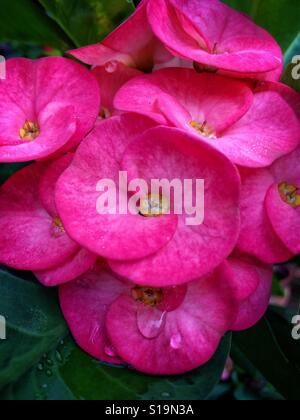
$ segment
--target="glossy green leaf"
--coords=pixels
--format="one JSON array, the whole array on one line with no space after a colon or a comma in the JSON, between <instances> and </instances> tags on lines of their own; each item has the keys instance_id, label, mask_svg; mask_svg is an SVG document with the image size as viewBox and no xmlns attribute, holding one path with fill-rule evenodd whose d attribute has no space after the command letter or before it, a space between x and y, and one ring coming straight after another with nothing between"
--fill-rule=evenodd
<instances>
[{"instance_id":1,"label":"glossy green leaf","mask_svg":"<svg viewBox=\"0 0 300 420\"><path fill-rule=\"evenodd\" d=\"M276 276L273 276L272 289L272 295L275 296L280 297L284 297L284 290L279 280Z\"/></svg>"},{"instance_id":2,"label":"glossy green leaf","mask_svg":"<svg viewBox=\"0 0 300 420\"><path fill-rule=\"evenodd\" d=\"M2 184L10 177L16 172L26 166L27 166L27 163L23 163L9 164L0 163L0 185Z\"/></svg>"},{"instance_id":3,"label":"glossy green leaf","mask_svg":"<svg viewBox=\"0 0 300 420\"><path fill-rule=\"evenodd\" d=\"M73 45L68 38L55 22L46 15L43 9L37 3L32 0L1 0L0 15L0 42L19 41L54 47L63 50L65 50Z\"/></svg>"},{"instance_id":4,"label":"glossy green leaf","mask_svg":"<svg viewBox=\"0 0 300 420\"><path fill-rule=\"evenodd\" d=\"M299 367L300 359L300 341L292 339L292 331L293 325L286 319L278 314L274 310L270 309L267 315L253 328L247 331L233 334L233 358L241 356L250 367L259 371L267 381L271 383L279 393L289 400L300 400L300 371Z\"/></svg>"},{"instance_id":5,"label":"glossy green leaf","mask_svg":"<svg viewBox=\"0 0 300 420\"><path fill-rule=\"evenodd\" d=\"M54 0L39 0L51 17L60 25L61 29L65 32L77 47L99 42L133 11L133 5L125 0Z\"/></svg>"},{"instance_id":6,"label":"glossy green leaf","mask_svg":"<svg viewBox=\"0 0 300 420\"><path fill-rule=\"evenodd\" d=\"M87 356L77 348L73 351L67 364L62 368L61 372L64 379L69 388L73 391L77 399L90 399L94 400L105 399L111 400L118 399L169 400L203 400L207 398L219 381L225 365L230 350L231 336L229 333L223 340L217 352L212 360L204 366L188 374L172 377L155 377L147 376L132 370L119 368L114 368L102 365Z\"/></svg>"},{"instance_id":7,"label":"glossy green leaf","mask_svg":"<svg viewBox=\"0 0 300 420\"><path fill-rule=\"evenodd\" d=\"M56 297L56 292L52 290L48 290L36 284L14 276L0 269L0 310L1 314L6 320L7 339L0 341L0 388L16 380L30 369L41 357L46 352L55 346L58 341L66 332L66 326L60 312Z\"/></svg>"},{"instance_id":8,"label":"glossy green leaf","mask_svg":"<svg viewBox=\"0 0 300 420\"><path fill-rule=\"evenodd\" d=\"M281 46L284 52L288 51L288 50L295 41L299 33L300 11L300 4L299 0L225 0L225 2L236 9L248 14L252 17L257 24L265 28L274 36Z\"/></svg>"}]
</instances>

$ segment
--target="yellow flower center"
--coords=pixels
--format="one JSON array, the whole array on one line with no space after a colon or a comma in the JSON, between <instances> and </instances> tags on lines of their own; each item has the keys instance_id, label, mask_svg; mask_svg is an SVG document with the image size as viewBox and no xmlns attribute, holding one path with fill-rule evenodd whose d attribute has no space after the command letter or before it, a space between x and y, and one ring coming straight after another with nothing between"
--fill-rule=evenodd
<instances>
[{"instance_id":1,"label":"yellow flower center","mask_svg":"<svg viewBox=\"0 0 300 420\"><path fill-rule=\"evenodd\" d=\"M206 137L211 138L216 138L216 134L212 128L208 125L207 121L202 122L204 123L199 123L198 121L194 121L194 120L189 123L192 128L200 134Z\"/></svg>"},{"instance_id":2,"label":"yellow flower center","mask_svg":"<svg viewBox=\"0 0 300 420\"><path fill-rule=\"evenodd\" d=\"M132 297L137 301L149 306L155 306L161 302L163 298L163 290L161 289L156 288L144 287L136 286L136 287L132 289Z\"/></svg>"},{"instance_id":3,"label":"yellow flower center","mask_svg":"<svg viewBox=\"0 0 300 420\"><path fill-rule=\"evenodd\" d=\"M27 141L32 141L36 139L40 134L40 130L38 124L34 122L30 121L27 120L22 128L20 129L19 134L21 139Z\"/></svg>"},{"instance_id":4,"label":"yellow flower center","mask_svg":"<svg viewBox=\"0 0 300 420\"><path fill-rule=\"evenodd\" d=\"M142 199L141 199L139 208L139 212L142 216L147 217L157 217L166 214L168 214L170 210L170 206L169 202L164 196L150 193L149 195Z\"/></svg>"},{"instance_id":5,"label":"yellow flower center","mask_svg":"<svg viewBox=\"0 0 300 420\"><path fill-rule=\"evenodd\" d=\"M106 119L111 117L112 115L112 114L108 108L104 107L102 107L99 115L101 119Z\"/></svg>"},{"instance_id":6,"label":"yellow flower center","mask_svg":"<svg viewBox=\"0 0 300 420\"><path fill-rule=\"evenodd\" d=\"M300 207L300 194L298 194L299 189L295 186L286 182L281 182L278 187L280 196L283 201L288 204L295 208Z\"/></svg>"},{"instance_id":7,"label":"yellow flower center","mask_svg":"<svg viewBox=\"0 0 300 420\"><path fill-rule=\"evenodd\" d=\"M53 230L55 235L60 235L65 233L65 230L62 222L60 218L59 217L55 217L53 220L52 224Z\"/></svg>"}]
</instances>

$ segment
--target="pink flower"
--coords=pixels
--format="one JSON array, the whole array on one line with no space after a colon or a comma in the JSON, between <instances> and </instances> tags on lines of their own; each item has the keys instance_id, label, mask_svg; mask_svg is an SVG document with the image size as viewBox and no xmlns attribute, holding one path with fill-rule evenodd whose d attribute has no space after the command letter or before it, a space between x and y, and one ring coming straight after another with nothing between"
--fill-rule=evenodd
<instances>
[{"instance_id":1,"label":"pink flower","mask_svg":"<svg viewBox=\"0 0 300 420\"><path fill-rule=\"evenodd\" d=\"M54 199L54 190L57 179L70 163L72 156L66 156L50 165L37 163L31 165L13 175L0 189L0 262L15 269L35 271L37 276L44 285L53 286L72 280L88 270L95 262L97 257L84 250L68 236L58 215Z\"/></svg>"},{"instance_id":2,"label":"pink flower","mask_svg":"<svg viewBox=\"0 0 300 420\"><path fill-rule=\"evenodd\" d=\"M138 284L146 284L153 287L177 285L206 275L218 266L234 249L239 233L239 200L240 180L235 167L229 160L217 151L181 130L165 127L155 127L149 130L153 124L150 120L132 114L108 119L97 126L94 130L82 143L78 149L73 162L58 181L56 192L56 201L60 216L67 231L73 239L89 250L107 259L113 270L123 276L131 279ZM97 201L100 195L97 191L98 180L109 179L118 183L119 171L127 171L129 180L142 179L149 184L154 179L167 179L170 183L177 178L183 185L184 180L205 180L205 223L193 226L186 225L187 210L182 208L183 214L176 214L174 210L176 197L171 197L167 206L170 212L162 210L159 217L144 217L138 213L114 211L112 215L97 212ZM151 195L143 197L151 206ZM124 193L127 205L127 189ZM195 199L195 188L191 194Z\"/></svg>"},{"instance_id":3,"label":"pink flower","mask_svg":"<svg viewBox=\"0 0 300 420\"><path fill-rule=\"evenodd\" d=\"M97 82L91 73L82 66L70 60L58 57L51 57L34 61L25 59L12 59L7 61L7 80L0 80L0 124L1 128L0 141L0 162L20 162L47 158L57 152L69 150L76 146L79 142L93 127L100 108L100 97Z\"/></svg>"},{"instance_id":4,"label":"pink flower","mask_svg":"<svg viewBox=\"0 0 300 420\"><path fill-rule=\"evenodd\" d=\"M272 268L243 255L235 255L209 275L184 285L158 288L137 285L112 273L104 262L100 261L94 268L74 281L60 287L60 302L65 317L73 335L79 346L93 357L109 363L128 364L145 373L158 375L183 373L205 364L214 354L223 335L230 330L241 330L252 327L264 314L267 308L271 294L272 276Z\"/></svg>"},{"instance_id":5,"label":"pink flower","mask_svg":"<svg viewBox=\"0 0 300 420\"><path fill-rule=\"evenodd\" d=\"M273 38L264 30L257 26L246 16L232 9L218 0L149 0L148 7L148 18L153 31L157 37L168 49L173 55L199 63L212 68L219 69L236 77L248 77L278 80L282 69L283 61L281 49Z\"/></svg>"},{"instance_id":6,"label":"pink flower","mask_svg":"<svg viewBox=\"0 0 300 420\"><path fill-rule=\"evenodd\" d=\"M147 4L148 0L143 0L135 12L121 25L114 31L101 43L80 48L75 50L69 51L70 54L84 63L96 66L102 66L112 61L118 61L129 67L135 67L141 70L151 70L154 64L156 55L159 62L160 54L171 56L164 49L160 42L155 38L147 19Z\"/></svg>"},{"instance_id":7,"label":"pink flower","mask_svg":"<svg viewBox=\"0 0 300 420\"><path fill-rule=\"evenodd\" d=\"M189 69L164 69L149 75L142 75L131 80L120 89L115 98L115 107L120 110L140 113L151 118L160 124L174 126L188 131L198 137L201 141L205 141L223 153L236 164L249 167L262 167L270 165L278 158L292 151L298 146L300 138L299 108L300 96L291 89L278 83L272 83L264 82L251 89L251 84L208 73L199 74Z\"/></svg>"},{"instance_id":8,"label":"pink flower","mask_svg":"<svg viewBox=\"0 0 300 420\"><path fill-rule=\"evenodd\" d=\"M62 310L77 343L87 352L97 359L112 363L126 363L143 372L156 375L184 373L206 363L215 353L222 337L231 327L237 315L238 304L232 286L232 278L231 271L225 263L212 274L205 278L182 286L163 288L140 287L114 275L100 262L97 267L77 280L60 288L60 299Z\"/></svg>"},{"instance_id":9,"label":"pink flower","mask_svg":"<svg viewBox=\"0 0 300 420\"><path fill-rule=\"evenodd\" d=\"M299 236L300 222L300 196L299 192L300 184L300 172L299 168L300 148L289 155L282 158L275 162L270 168L254 170L242 170L242 184L243 182L241 207L242 217L242 227L238 247L243 251L253 255L269 263L285 262L300 253L300 240Z\"/></svg>"}]
</instances>

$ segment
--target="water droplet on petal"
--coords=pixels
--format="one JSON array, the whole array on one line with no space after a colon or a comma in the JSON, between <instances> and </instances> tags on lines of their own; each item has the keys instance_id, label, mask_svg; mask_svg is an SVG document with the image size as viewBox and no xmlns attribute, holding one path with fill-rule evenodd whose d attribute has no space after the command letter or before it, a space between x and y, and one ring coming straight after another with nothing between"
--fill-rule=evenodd
<instances>
[{"instance_id":1,"label":"water droplet on petal","mask_svg":"<svg viewBox=\"0 0 300 420\"><path fill-rule=\"evenodd\" d=\"M106 355L110 357L116 357L118 356L116 351L112 345L106 345L104 350Z\"/></svg>"},{"instance_id":2,"label":"water droplet on petal","mask_svg":"<svg viewBox=\"0 0 300 420\"><path fill-rule=\"evenodd\" d=\"M173 335L170 340L170 347L175 350L180 348L182 345L182 337L179 333L174 335Z\"/></svg>"},{"instance_id":3,"label":"water droplet on petal","mask_svg":"<svg viewBox=\"0 0 300 420\"><path fill-rule=\"evenodd\" d=\"M105 68L106 72L110 73L114 73L117 70L118 64L116 61L111 61L107 63L106 62Z\"/></svg>"},{"instance_id":4,"label":"water droplet on petal","mask_svg":"<svg viewBox=\"0 0 300 420\"><path fill-rule=\"evenodd\" d=\"M138 305L137 318L137 324L140 332L145 338L152 339L158 337L162 330L165 324L166 316L167 313L161 311L154 307L149 306L142 304Z\"/></svg>"},{"instance_id":5,"label":"water droplet on petal","mask_svg":"<svg viewBox=\"0 0 300 420\"><path fill-rule=\"evenodd\" d=\"M99 323L96 322L91 328L90 332L90 336L89 341L93 344L95 344L96 343L99 336L100 331L100 327Z\"/></svg>"}]
</instances>

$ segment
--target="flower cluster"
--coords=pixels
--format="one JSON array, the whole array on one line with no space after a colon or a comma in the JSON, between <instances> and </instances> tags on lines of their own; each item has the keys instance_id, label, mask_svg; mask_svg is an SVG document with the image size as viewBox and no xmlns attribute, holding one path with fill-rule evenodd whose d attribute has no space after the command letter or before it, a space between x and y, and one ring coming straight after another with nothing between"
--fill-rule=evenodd
<instances>
[{"instance_id":1,"label":"flower cluster","mask_svg":"<svg viewBox=\"0 0 300 420\"><path fill-rule=\"evenodd\" d=\"M143 0L133 15L101 43L69 52L76 58L94 67L90 70L70 59L54 57L37 60L13 59L7 61L7 79L0 82L0 162L33 162L12 176L0 189L0 262L15 269L33 271L41 283L48 287L59 286L61 309L76 341L85 351L101 361L128 365L148 374L178 374L194 369L210 360L226 332L251 328L264 314L271 298L272 264L286 261L300 252L300 147L300 95L279 82L283 64L281 49L272 37L248 18L216 0ZM186 207L182 215L175 211L179 196L148 193L136 200L135 211L98 211L99 181L108 180L119 188L118 205L122 194L132 206L132 195L120 186L120 172L127 172L128 182L140 178L149 186L152 180L204 180L204 218L201 224L188 225L185 221L190 212Z\"/></svg>"}]
</instances>

